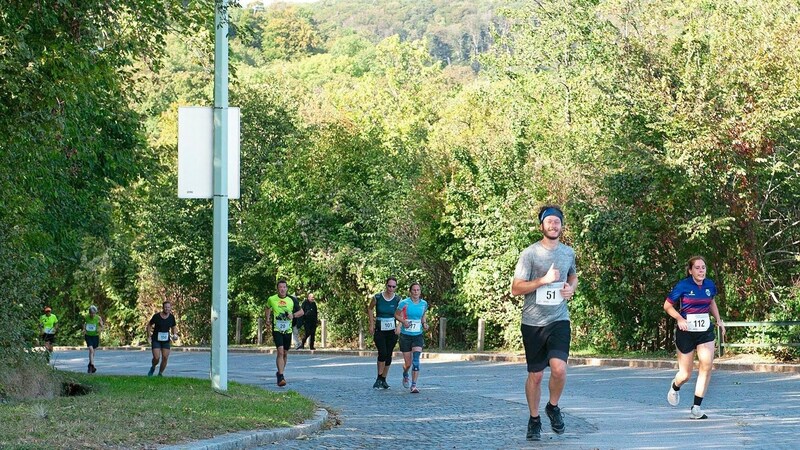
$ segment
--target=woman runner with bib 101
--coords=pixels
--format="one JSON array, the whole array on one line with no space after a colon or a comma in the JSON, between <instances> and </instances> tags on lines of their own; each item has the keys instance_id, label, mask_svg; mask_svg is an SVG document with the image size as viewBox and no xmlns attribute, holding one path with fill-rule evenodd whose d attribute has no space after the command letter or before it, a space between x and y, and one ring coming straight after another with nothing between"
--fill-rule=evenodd
<instances>
[{"instance_id":1,"label":"woman runner with bib 101","mask_svg":"<svg viewBox=\"0 0 800 450\"><path fill-rule=\"evenodd\" d=\"M665 300L663 307L666 312L677 321L677 329L675 333L675 341L677 349L679 370L672 381L666 398L671 406L677 406L680 401L679 388L690 379L694 363L694 354L696 349L699 362L699 368L693 405L690 412L690 419L706 419L707 415L702 412L701 405L710 381L715 349L715 333L709 315L713 316L724 338L725 328L719 314L719 310L714 298L717 293L716 287L712 280L706 278L707 269L705 259L700 256L694 256L688 260L687 268L688 276L678 282Z\"/></svg>"},{"instance_id":2,"label":"woman runner with bib 101","mask_svg":"<svg viewBox=\"0 0 800 450\"><path fill-rule=\"evenodd\" d=\"M377 377L372 389L390 389L386 380L392 361L392 356L400 331L396 324L395 313L402 298L395 293L397 288L397 281L395 277L388 277L386 282L384 291L377 293L371 298L367 311L369 319L369 330L373 337L374 342L378 352L377 363Z\"/></svg>"}]
</instances>

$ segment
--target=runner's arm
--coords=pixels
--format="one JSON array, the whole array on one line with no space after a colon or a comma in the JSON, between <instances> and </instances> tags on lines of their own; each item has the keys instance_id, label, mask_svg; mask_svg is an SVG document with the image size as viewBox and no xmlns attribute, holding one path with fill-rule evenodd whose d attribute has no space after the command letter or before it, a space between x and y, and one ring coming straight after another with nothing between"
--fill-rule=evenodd
<instances>
[{"instance_id":1,"label":"runner's arm","mask_svg":"<svg viewBox=\"0 0 800 450\"><path fill-rule=\"evenodd\" d=\"M370 301L367 308L368 321L369 325L369 330L370 334L374 334L375 328L375 317L374 312L376 302L374 297L371 297Z\"/></svg>"},{"instance_id":2,"label":"runner's arm","mask_svg":"<svg viewBox=\"0 0 800 450\"><path fill-rule=\"evenodd\" d=\"M511 291L512 296L516 296L525 295L532 292L536 291L536 289L549 283L543 281L542 282L543 278L538 278L528 281L516 278L512 280Z\"/></svg>"},{"instance_id":3,"label":"runner's arm","mask_svg":"<svg viewBox=\"0 0 800 450\"><path fill-rule=\"evenodd\" d=\"M564 287L561 290L562 297L564 297L567 301L571 300L577 287L578 280L576 274L573 274L568 277Z\"/></svg>"},{"instance_id":4,"label":"runner's arm","mask_svg":"<svg viewBox=\"0 0 800 450\"><path fill-rule=\"evenodd\" d=\"M715 319L717 326L719 326L722 334L725 334L726 331L724 323L720 316L718 307L716 303L715 299L712 299L709 308L711 313Z\"/></svg>"},{"instance_id":5,"label":"runner's arm","mask_svg":"<svg viewBox=\"0 0 800 450\"><path fill-rule=\"evenodd\" d=\"M511 290L512 296L524 295L532 292L542 286L555 282L560 279L560 271L554 267L552 263L550 267L544 276L528 281L514 277L512 281ZM577 282L577 277L575 277L575 281Z\"/></svg>"},{"instance_id":6,"label":"runner's arm","mask_svg":"<svg viewBox=\"0 0 800 450\"><path fill-rule=\"evenodd\" d=\"M667 314L673 318L677 321L678 327L680 330L685 331L688 329L688 325L686 321L674 307L669 298L667 298L664 303L663 308Z\"/></svg>"}]
</instances>

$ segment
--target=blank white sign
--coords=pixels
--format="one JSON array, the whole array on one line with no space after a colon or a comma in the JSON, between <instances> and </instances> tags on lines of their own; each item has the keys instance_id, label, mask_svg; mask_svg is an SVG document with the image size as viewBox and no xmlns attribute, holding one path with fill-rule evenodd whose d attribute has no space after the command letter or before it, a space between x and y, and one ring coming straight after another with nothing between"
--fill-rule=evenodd
<instances>
[{"instance_id":1,"label":"blank white sign","mask_svg":"<svg viewBox=\"0 0 800 450\"><path fill-rule=\"evenodd\" d=\"M178 114L178 198L213 198L213 107L179 107ZM228 110L228 147L227 182L229 199L238 199L240 195L240 108L231 106Z\"/></svg>"}]
</instances>

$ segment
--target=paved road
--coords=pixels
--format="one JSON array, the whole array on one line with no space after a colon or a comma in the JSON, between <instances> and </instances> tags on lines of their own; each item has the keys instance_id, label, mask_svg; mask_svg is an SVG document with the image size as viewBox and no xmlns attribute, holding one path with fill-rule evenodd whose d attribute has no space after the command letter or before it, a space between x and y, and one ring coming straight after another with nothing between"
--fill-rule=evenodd
<instances>
[{"instance_id":1,"label":"paved road","mask_svg":"<svg viewBox=\"0 0 800 450\"><path fill-rule=\"evenodd\" d=\"M375 363L373 358L301 352L291 352L286 373L287 388L275 387L274 354L231 353L228 358L229 380L258 385L270 390L293 389L315 400L337 414L341 425L300 440L279 442L269 448L301 449L384 448L489 449L558 447L580 449L656 448L665 449L796 448L800 424L800 375L715 371L704 406L710 419L696 422L687 418L695 386L693 380L683 388L681 403L676 409L667 405L665 395L674 370L584 366L570 366L566 391L560 402L567 427L566 433L560 436L552 434L544 417L542 442L532 443L525 441L527 410L523 389L525 370L522 363L448 361L444 358L423 361L420 381L421 395L411 394L401 388L399 365L393 368L389 378L390 390L373 391ZM99 351L97 361L100 374L145 374L149 366L149 352ZM204 352L174 352L170 359L167 376L208 377L210 355ZM85 369L86 351L58 351L54 363L62 369L81 371Z\"/></svg>"}]
</instances>

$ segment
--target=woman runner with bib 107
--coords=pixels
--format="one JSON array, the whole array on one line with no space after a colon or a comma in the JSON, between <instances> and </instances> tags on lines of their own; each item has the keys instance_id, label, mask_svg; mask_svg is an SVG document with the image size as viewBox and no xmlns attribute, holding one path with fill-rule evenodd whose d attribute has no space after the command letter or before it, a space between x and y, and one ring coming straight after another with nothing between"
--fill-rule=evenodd
<instances>
[{"instance_id":1,"label":"woman runner with bib 107","mask_svg":"<svg viewBox=\"0 0 800 450\"><path fill-rule=\"evenodd\" d=\"M725 328L719 314L719 310L714 299L717 293L716 287L712 280L706 278L707 269L705 259L700 256L694 256L688 260L687 268L688 276L679 281L665 300L663 307L666 312L677 321L677 329L675 333L675 341L677 349L679 370L671 383L667 398L670 405L677 406L680 400L679 388L690 379L694 363L694 354L696 349L699 362L699 368L693 405L690 412L690 419L707 419L706 415L702 412L701 405L710 381L715 349L715 333L708 313L713 316L724 338Z\"/></svg>"},{"instance_id":2,"label":"woman runner with bib 107","mask_svg":"<svg viewBox=\"0 0 800 450\"><path fill-rule=\"evenodd\" d=\"M419 393L417 382L419 375L421 354L424 346L423 331L428 330L428 324L425 315L428 309L428 304L421 296L421 285L415 282L410 285L410 297L403 299L398 305L394 316L402 325L399 339L400 349L404 356L403 375L403 388L409 388L409 378L408 369L412 368L410 393Z\"/></svg>"}]
</instances>

